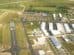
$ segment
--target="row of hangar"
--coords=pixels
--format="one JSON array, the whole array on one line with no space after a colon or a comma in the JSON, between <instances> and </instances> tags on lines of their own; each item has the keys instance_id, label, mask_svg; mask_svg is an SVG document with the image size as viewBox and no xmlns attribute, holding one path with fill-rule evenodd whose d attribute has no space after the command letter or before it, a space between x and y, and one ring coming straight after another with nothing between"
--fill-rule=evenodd
<instances>
[{"instance_id":1,"label":"row of hangar","mask_svg":"<svg viewBox=\"0 0 74 55\"><path fill-rule=\"evenodd\" d=\"M45 36L49 37L51 40L51 41L56 48L59 49L63 46L61 44L55 36L55 35L67 33L70 33L74 32L74 24L66 23L52 23L42 22L41 25L41 30L44 32ZM66 35L62 35L62 38L64 38L64 40L68 42L69 40L64 36Z\"/></svg>"}]
</instances>

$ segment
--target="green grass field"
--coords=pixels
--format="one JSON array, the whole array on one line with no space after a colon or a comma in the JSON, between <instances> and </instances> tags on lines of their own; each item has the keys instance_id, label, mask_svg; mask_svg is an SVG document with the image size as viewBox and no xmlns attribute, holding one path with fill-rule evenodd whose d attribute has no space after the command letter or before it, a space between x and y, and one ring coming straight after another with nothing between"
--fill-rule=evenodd
<instances>
[{"instance_id":1,"label":"green grass field","mask_svg":"<svg viewBox=\"0 0 74 55\"><path fill-rule=\"evenodd\" d=\"M70 54L70 55L74 55L74 43L68 43L66 42L61 38L58 39L61 41L62 45Z\"/></svg>"},{"instance_id":2,"label":"green grass field","mask_svg":"<svg viewBox=\"0 0 74 55\"><path fill-rule=\"evenodd\" d=\"M9 24L5 24L3 25L3 29L2 40L2 44L3 48L8 49L11 47L11 41L10 43L11 40L9 28Z\"/></svg>"},{"instance_id":3,"label":"green grass field","mask_svg":"<svg viewBox=\"0 0 74 55\"><path fill-rule=\"evenodd\" d=\"M54 10L53 8L50 8L50 7L60 6L60 5L67 5L68 6L68 5L71 5L72 6L74 5L74 1L69 1L69 0L68 1L67 0L2 0L0 1L0 9L12 9L12 10L23 10L25 6L25 7L28 8L28 6L32 6L38 9L43 10L44 9L44 10L48 10L49 9L49 10L52 10L52 9ZM49 8L46 9L46 7L49 7ZM20 1L23 1L23 2L20 2ZM38 7L41 7L41 8L38 8ZM45 7L45 8L42 8L42 7ZM50 9L49 8L50 8Z\"/></svg>"},{"instance_id":4,"label":"green grass field","mask_svg":"<svg viewBox=\"0 0 74 55\"><path fill-rule=\"evenodd\" d=\"M16 36L18 43L19 47L22 48L27 48L27 44L26 46L27 42L24 32L23 28L21 23L17 23L19 24L16 24Z\"/></svg>"},{"instance_id":5,"label":"green grass field","mask_svg":"<svg viewBox=\"0 0 74 55\"><path fill-rule=\"evenodd\" d=\"M0 27L0 46L2 43L2 27Z\"/></svg>"},{"instance_id":6,"label":"green grass field","mask_svg":"<svg viewBox=\"0 0 74 55\"><path fill-rule=\"evenodd\" d=\"M18 47L22 48L21 49L20 53L18 54L21 55L25 55L23 54L28 55L29 54L30 55L31 54L28 48L27 47L27 40L25 35L24 32L23 28L22 23L16 23L16 35Z\"/></svg>"},{"instance_id":7,"label":"green grass field","mask_svg":"<svg viewBox=\"0 0 74 55\"><path fill-rule=\"evenodd\" d=\"M74 55L74 44L68 43L63 42L64 47L69 51L71 55Z\"/></svg>"},{"instance_id":8,"label":"green grass field","mask_svg":"<svg viewBox=\"0 0 74 55\"><path fill-rule=\"evenodd\" d=\"M0 0L0 4L8 3L13 2L24 1L30 1L28 0Z\"/></svg>"}]
</instances>

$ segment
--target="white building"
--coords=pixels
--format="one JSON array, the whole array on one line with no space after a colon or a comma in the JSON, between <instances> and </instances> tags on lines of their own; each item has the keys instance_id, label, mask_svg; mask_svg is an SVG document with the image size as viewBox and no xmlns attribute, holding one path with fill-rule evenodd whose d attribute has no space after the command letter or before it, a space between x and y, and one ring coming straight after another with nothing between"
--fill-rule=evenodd
<instances>
[{"instance_id":1,"label":"white building","mask_svg":"<svg viewBox=\"0 0 74 55\"><path fill-rule=\"evenodd\" d=\"M36 39L33 39L34 43L34 46L39 45L44 45L46 42L46 38L44 37L38 37L36 41Z\"/></svg>"},{"instance_id":2,"label":"white building","mask_svg":"<svg viewBox=\"0 0 74 55\"><path fill-rule=\"evenodd\" d=\"M49 23L49 29L52 33L53 35L62 34L60 33L65 32L62 24L60 23L56 23L57 27L57 30L54 30L53 27L53 23Z\"/></svg>"},{"instance_id":3,"label":"white building","mask_svg":"<svg viewBox=\"0 0 74 55\"><path fill-rule=\"evenodd\" d=\"M45 44L46 42L46 38L44 37L39 37L38 40L38 44L41 45Z\"/></svg>"},{"instance_id":4,"label":"white building","mask_svg":"<svg viewBox=\"0 0 74 55\"><path fill-rule=\"evenodd\" d=\"M66 33L71 33L71 31L72 31L67 23L64 23L64 28L65 26Z\"/></svg>"},{"instance_id":5,"label":"white building","mask_svg":"<svg viewBox=\"0 0 74 55\"><path fill-rule=\"evenodd\" d=\"M74 24L72 24L73 29L74 28Z\"/></svg>"},{"instance_id":6,"label":"white building","mask_svg":"<svg viewBox=\"0 0 74 55\"><path fill-rule=\"evenodd\" d=\"M32 25L33 25L33 22L29 23Z\"/></svg>"},{"instance_id":7,"label":"white building","mask_svg":"<svg viewBox=\"0 0 74 55\"><path fill-rule=\"evenodd\" d=\"M39 55L45 55L45 51L43 50L39 50Z\"/></svg>"},{"instance_id":8,"label":"white building","mask_svg":"<svg viewBox=\"0 0 74 55\"><path fill-rule=\"evenodd\" d=\"M52 36L50 38L54 46L58 49L60 49L62 46L60 42L58 41L56 37Z\"/></svg>"},{"instance_id":9,"label":"white building","mask_svg":"<svg viewBox=\"0 0 74 55\"><path fill-rule=\"evenodd\" d=\"M48 16L48 14L46 13L42 13L42 16Z\"/></svg>"},{"instance_id":10,"label":"white building","mask_svg":"<svg viewBox=\"0 0 74 55\"><path fill-rule=\"evenodd\" d=\"M61 33L65 33L65 31L62 23L56 23L57 25L58 31L63 32Z\"/></svg>"},{"instance_id":11,"label":"white building","mask_svg":"<svg viewBox=\"0 0 74 55\"><path fill-rule=\"evenodd\" d=\"M10 30L15 30L15 24L12 20L10 23Z\"/></svg>"},{"instance_id":12,"label":"white building","mask_svg":"<svg viewBox=\"0 0 74 55\"><path fill-rule=\"evenodd\" d=\"M66 35L62 35L62 38L67 42L69 42L69 40L70 39L66 38Z\"/></svg>"},{"instance_id":13,"label":"white building","mask_svg":"<svg viewBox=\"0 0 74 55\"><path fill-rule=\"evenodd\" d=\"M56 14L52 14L54 19L55 21L56 19Z\"/></svg>"},{"instance_id":14,"label":"white building","mask_svg":"<svg viewBox=\"0 0 74 55\"><path fill-rule=\"evenodd\" d=\"M59 17L62 18L63 17L61 13L59 13Z\"/></svg>"},{"instance_id":15,"label":"white building","mask_svg":"<svg viewBox=\"0 0 74 55\"><path fill-rule=\"evenodd\" d=\"M53 23L49 23L49 30L53 30Z\"/></svg>"},{"instance_id":16,"label":"white building","mask_svg":"<svg viewBox=\"0 0 74 55\"><path fill-rule=\"evenodd\" d=\"M49 34L46 30L45 27L46 27L46 23L44 22L41 23L41 28L45 35L48 36L51 40L54 46L58 49L60 49L62 45L61 44L57 39L56 37L52 36L49 37ZM56 30L53 29L53 23L49 23L49 30L53 33L51 34L56 35L62 33L59 31L62 31L62 26L60 29ZM39 45L40 44L41 44L45 42L43 38L38 38ZM58 29L60 25L61 27L61 24L56 24L58 25Z\"/></svg>"},{"instance_id":17,"label":"white building","mask_svg":"<svg viewBox=\"0 0 74 55\"><path fill-rule=\"evenodd\" d=\"M49 34L45 28L46 26L46 22L42 22L41 25L41 29L47 37L48 35L49 37Z\"/></svg>"}]
</instances>

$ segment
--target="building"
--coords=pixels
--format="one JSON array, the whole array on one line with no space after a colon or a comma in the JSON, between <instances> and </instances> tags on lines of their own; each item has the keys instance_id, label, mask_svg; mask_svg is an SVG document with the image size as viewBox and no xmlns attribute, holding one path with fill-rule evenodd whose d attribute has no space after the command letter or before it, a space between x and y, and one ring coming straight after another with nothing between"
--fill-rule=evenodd
<instances>
[{"instance_id":1,"label":"building","mask_svg":"<svg viewBox=\"0 0 74 55\"><path fill-rule=\"evenodd\" d=\"M44 33L46 36L47 36L51 39L51 41L56 48L59 49L61 48L61 44L60 43L57 39L57 38L53 36L49 36L51 34L48 32L49 31L53 32L52 33L52 34L56 34L54 33L59 34L59 31L53 29L53 23L50 23L46 25L46 22L42 22L41 25L41 29ZM48 28L48 31L47 31L47 30ZM46 27L47 27L47 28L46 28Z\"/></svg>"},{"instance_id":2,"label":"building","mask_svg":"<svg viewBox=\"0 0 74 55\"><path fill-rule=\"evenodd\" d=\"M61 34L61 32L64 32L64 28L63 28L62 24L58 23L49 23L49 29L52 33L54 35ZM60 28L59 29L59 27L60 27Z\"/></svg>"},{"instance_id":3,"label":"building","mask_svg":"<svg viewBox=\"0 0 74 55\"><path fill-rule=\"evenodd\" d=\"M73 30L74 28L74 24L72 24Z\"/></svg>"},{"instance_id":4,"label":"building","mask_svg":"<svg viewBox=\"0 0 74 55\"><path fill-rule=\"evenodd\" d=\"M69 27L69 28L73 30L74 28L73 29L72 24L68 23Z\"/></svg>"},{"instance_id":5,"label":"building","mask_svg":"<svg viewBox=\"0 0 74 55\"><path fill-rule=\"evenodd\" d=\"M59 17L62 18L63 17L61 13L59 13Z\"/></svg>"},{"instance_id":6,"label":"building","mask_svg":"<svg viewBox=\"0 0 74 55\"><path fill-rule=\"evenodd\" d=\"M39 37L41 38L37 38L39 46L40 45L42 45L46 43L46 38L44 37Z\"/></svg>"},{"instance_id":7,"label":"building","mask_svg":"<svg viewBox=\"0 0 74 55\"><path fill-rule=\"evenodd\" d=\"M13 21L10 21L10 30L15 30L15 25Z\"/></svg>"},{"instance_id":8,"label":"building","mask_svg":"<svg viewBox=\"0 0 74 55\"><path fill-rule=\"evenodd\" d=\"M56 37L51 36L50 40L51 38L51 41L56 48L59 49L62 47L61 43L58 41Z\"/></svg>"},{"instance_id":9,"label":"building","mask_svg":"<svg viewBox=\"0 0 74 55\"><path fill-rule=\"evenodd\" d=\"M53 35L51 31L49 29L49 23L46 23L46 28L45 26L46 29L50 36L51 35L52 36Z\"/></svg>"},{"instance_id":10,"label":"building","mask_svg":"<svg viewBox=\"0 0 74 55\"><path fill-rule=\"evenodd\" d=\"M57 27L56 23L49 23L49 30L57 30Z\"/></svg>"},{"instance_id":11,"label":"building","mask_svg":"<svg viewBox=\"0 0 74 55\"><path fill-rule=\"evenodd\" d=\"M46 13L42 13L42 16L48 16L48 14Z\"/></svg>"},{"instance_id":12,"label":"building","mask_svg":"<svg viewBox=\"0 0 74 55\"><path fill-rule=\"evenodd\" d=\"M58 16L58 18L59 16L58 21L62 21L63 17L61 13L59 13Z\"/></svg>"},{"instance_id":13,"label":"building","mask_svg":"<svg viewBox=\"0 0 74 55\"><path fill-rule=\"evenodd\" d=\"M65 33L65 31L62 23L56 23L58 31L61 33L59 34L64 33Z\"/></svg>"},{"instance_id":14,"label":"building","mask_svg":"<svg viewBox=\"0 0 74 55\"><path fill-rule=\"evenodd\" d=\"M33 39L34 45L32 46L42 45L46 44L46 38L44 37L38 37L37 39Z\"/></svg>"},{"instance_id":15,"label":"building","mask_svg":"<svg viewBox=\"0 0 74 55\"><path fill-rule=\"evenodd\" d=\"M45 55L45 51L43 50L39 50L39 55Z\"/></svg>"},{"instance_id":16,"label":"building","mask_svg":"<svg viewBox=\"0 0 74 55\"><path fill-rule=\"evenodd\" d=\"M55 21L56 19L56 14L52 14L54 19Z\"/></svg>"},{"instance_id":17,"label":"building","mask_svg":"<svg viewBox=\"0 0 74 55\"><path fill-rule=\"evenodd\" d=\"M57 30L57 24L55 23L53 23L53 30Z\"/></svg>"},{"instance_id":18,"label":"building","mask_svg":"<svg viewBox=\"0 0 74 55\"><path fill-rule=\"evenodd\" d=\"M69 42L69 39L65 36L67 35L62 35L62 38L67 42Z\"/></svg>"},{"instance_id":19,"label":"building","mask_svg":"<svg viewBox=\"0 0 74 55\"><path fill-rule=\"evenodd\" d=\"M46 22L42 22L41 25L41 29L46 36L49 36L49 34L45 28L46 26Z\"/></svg>"},{"instance_id":20,"label":"building","mask_svg":"<svg viewBox=\"0 0 74 55\"><path fill-rule=\"evenodd\" d=\"M66 33L71 33L72 31L69 26L68 23L64 23L64 26Z\"/></svg>"},{"instance_id":21,"label":"building","mask_svg":"<svg viewBox=\"0 0 74 55\"><path fill-rule=\"evenodd\" d=\"M49 30L53 30L53 23L49 23Z\"/></svg>"}]
</instances>

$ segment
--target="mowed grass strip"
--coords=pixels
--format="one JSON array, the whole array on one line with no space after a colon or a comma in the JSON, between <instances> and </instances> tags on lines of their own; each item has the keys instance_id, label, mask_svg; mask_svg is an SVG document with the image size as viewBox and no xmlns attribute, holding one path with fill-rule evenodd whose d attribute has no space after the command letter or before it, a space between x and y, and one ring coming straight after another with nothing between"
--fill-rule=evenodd
<instances>
[{"instance_id":1,"label":"mowed grass strip","mask_svg":"<svg viewBox=\"0 0 74 55\"><path fill-rule=\"evenodd\" d=\"M3 28L0 24L0 48L2 44L2 30Z\"/></svg>"},{"instance_id":2,"label":"mowed grass strip","mask_svg":"<svg viewBox=\"0 0 74 55\"><path fill-rule=\"evenodd\" d=\"M54 11L57 9L53 7L33 7L32 10L43 11L49 12Z\"/></svg>"},{"instance_id":3,"label":"mowed grass strip","mask_svg":"<svg viewBox=\"0 0 74 55\"><path fill-rule=\"evenodd\" d=\"M27 48L27 42L24 32L23 27L21 23L17 23L16 26L16 37L18 45L20 48Z\"/></svg>"},{"instance_id":4,"label":"mowed grass strip","mask_svg":"<svg viewBox=\"0 0 74 55\"><path fill-rule=\"evenodd\" d=\"M2 42L2 29L0 27L0 45Z\"/></svg>"},{"instance_id":5,"label":"mowed grass strip","mask_svg":"<svg viewBox=\"0 0 74 55\"><path fill-rule=\"evenodd\" d=\"M10 48L11 44L11 39L9 27L9 24L4 24L3 27L3 31L2 36L3 34L2 42L3 48L7 49Z\"/></svg>"},{"instance_id":6,"label":"mowed grass strip","mask_svg":"<svg viewBox=\"0 0 74 55\"><path fill-rule=\"evenodd\" d=\"M18 55L25 55L23 54L27 55L31 55L30 50L28 48L28 43L26 37L24 33L24 31L23 27L21 23L17 23L16 26L16 37L18 46L21 48L20 54Z\"/></svg>"}]
</instances>

